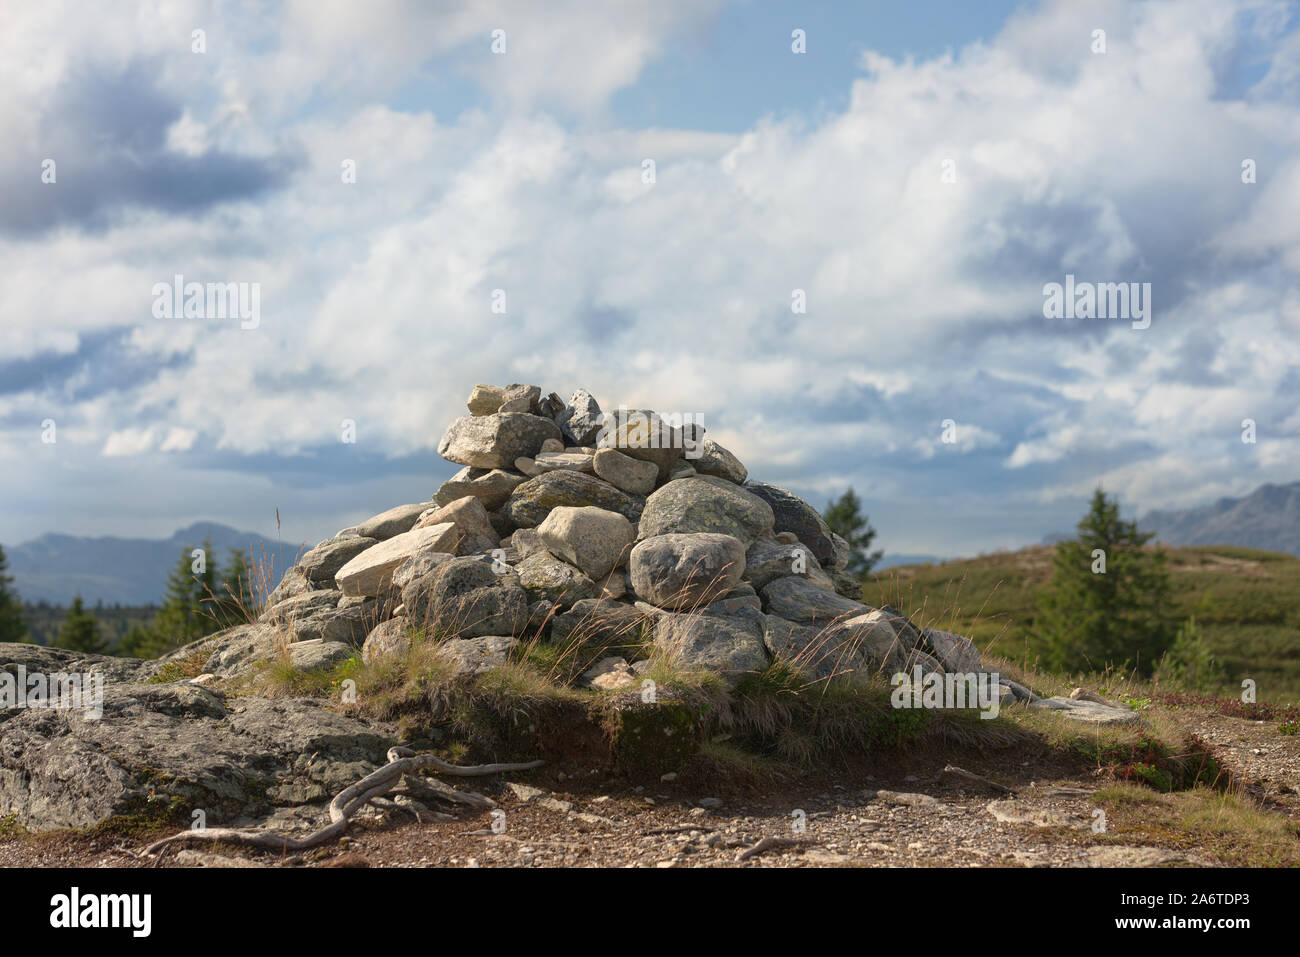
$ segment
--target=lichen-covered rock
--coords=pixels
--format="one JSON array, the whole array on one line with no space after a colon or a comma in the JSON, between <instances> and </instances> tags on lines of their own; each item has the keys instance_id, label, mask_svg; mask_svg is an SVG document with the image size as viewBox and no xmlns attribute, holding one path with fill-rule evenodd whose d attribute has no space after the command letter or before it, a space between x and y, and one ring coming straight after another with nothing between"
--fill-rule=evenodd
<instances>
[{"instance_id":1,"label":"lichen-covered rock","mask_svg":"<svg viewBox=\"0 0 1300 957\"><path fill-rule=\"evenodd\" d=\"M506 412L482 416L466 416L455 420L441 439L438 450L442 457L455 463L475 468L494 469L510 469L517 458L535 456L546 438L560 438L561 432L552 420L525 412Z\"/></svg>"},{"instance_id":2,"label":"lichen-covered rock","mask_svg":"<svg viewBox=\"0 0 1300 957\"><path fill-rule=\"evenodd\" d=\"M499 538L492 525L487 511L478 496L466 495L446 505L437 506L422 513L414 528L429 527L447 522L453 523L462 535L456 549L460 555L480 554L495 548L499 545Z\"/></svg>"},{"instance_id":3,"label":"lichen-covered rock","mask_svg":"<svg viewBox=\"0 0 1300 957\"><path fill-rule=\"evenodd\" d=\"M942 665L946 672L959 672L964 673L980 671L980 655L977 647L966 637L935 629L926 629L920 636L920 647L935 657Z\"/></svg>"},{"instance_id":4,"label":"lichen-covered rock","mask_svg":"<svg viewBox=\"0 0 1300 957\"><path fill-rule=\"evenodd\" d=\"M608 417L596 440L597 449L614 449L628 457L653 463L657 469L657 482L667 481L674 467L682 458L685 452L685 443L682 429L673 427L654 412L647 410L621 411Z\"/></svg>"},{"instance_id":5,"label":"lichen-covered rock","mask_svg":"<svg viewBox=\"0 0 1300 957\"><path fill-rule=\"evenodd\" d=\"M657 490L647 499L640 517L639 536L643 539L670 533L717 533L731 535L748 547L755 539L773 533L773 514L769 505L758 497L726 480L708 476L697 476L670 482Z\"/></svg>"},{"instance_id":6,"label":"lichen-covered rock","mask_svg":"<svg viewBox=\"0 0 1300 957\"><path fill-rule=\"evenodd\" d=\"M681 668L714 672L733 683L746 675L759 673L767 667L769 660L764 641L764 615L748 605L739 608L710 606L697 612L669 614L659 617L656 622L655 645Z\"/></svg>"},{"instance_id":7,"label":"lichen-covered rock","mask_svg":"<svg viewBox=\"0 0 1300 957\"><path fill-rule=\"evenodd\" d=\"M489 635L471 638L451 638L438 645L437 656L455 664L458 675L466 677L473 676L506 663L511 653L517 645L517 640L510 636Z\"/></svg>"},{"instance_id":8,"label":"lichen-covered rock","mask_svg":"<svg viewBox=\"0 0 1300 957\"><path fill-rule=\"evenodd\" d=\"M867 613L870 607L819 586L802 577L796 576L787 576L775 579L761 589L767 613L800 623L828 623L834 620Z\"/></svg>"},{"instance_id":9,"label":"lichen-covered rock","mask_svg":"<svg viewBox=\"0 0 1300 957\"><path fill-rule=\"evenodd\" d=\"M614 650L628 658L640 657L641 647L649 636L649 622L645 615L633 607L622 603L598 599L586 599L576 602L570 609L552 618L550 637L552 642L561 645L587 645Z\"/></svg>"},{"instance_id":10,"label":"lichen-covered rock","mask_svg":"<svg viewBox=\"0 0 1300 957\"><path fill-rule=\"evenodd\" d=\"M714 533L662 534L642 540L632 550L629 561L629 576L634 593L641 599L657 606L674 610L693 607L725 595L738 584L745 570L745 548L740 540L731 535Z\"/></svg>"},{"instance_id":11,"label":"lichen-covered rock","mask_svg":"<svg viewBox=\"0 0 1300 957\"><path fill-rule=\"evenodd\" d=\"M578 601L594 597L599 592L599 586L579 569L561 560L543 549L529 554L515 566L519 581L527 594L530 602L543 601L566 608Z\"/></svg>"},{"instance_id":12,"label":"lichen-covered rock","mask_svg":"<svg viewBox=\"0 0 1300 957\"><path fill-rule=\"evenodd\" d=\"M524 482L515 489L501 510L519 527L534 527L540 525L554 508L561 507L582 507L591 506L616 512L633 521L640 517L644 504L643 500L630 496L595 476L566 470L545 473Z\"/></svg>"},{"instance_id":13,"label":"lichen-covered rock","mask_svg":"<svg viewBox=\"0 0 1300 957\"><path fill-rule=\"evenodd\" d=\"M787 544L776 539L764 537L757 540L747 549L744 579L757 589L761 589L776 578L791 576L804 577L826 589L834 591L834 582L822 569L809 548L801 543Z\"/></svg>"},{"instance_id":14,"label":"lichen-covered rock","mask_svg":"<svg viewBox=\"0 0 1300 957\"><path fill-rule=\"evenodd\" d=\"M578 389L573 394L568 404L556 416L556 421L565 439L575 446L594 446L605 420L595 399L587 390Z\"/></svg>"},{"instance_id":15,"label":"lichen-covered rock","mask_svg":"<svg viewBox=\"0 0 1300 957\"><path fill-rule=\"evenodd\" d=\"M903 670L919 660L912 655L917 635L905 620L879 609L851 617L805 625L774 615L767 615L764 620L764 643L770 653L812 679L821 680L867 679L879 673L887 675Z\"/></svg>"},{"instance_id":16,"label":"lichen-covered rock","mask_svg":"<svg viewBox=\"0 0 1300 957\"><path fill-rule=\"evenodd\" d=\"M424 502L397 506L370 518L340 533L340 535L351 533L361 538L367 538L382 541L411 530L421 514L430 508L432 503Z\"/></svg>"},{"instance_id":17,"label":"lichen-covered rock","mask_svg":"<svg viewBox=\"0 0 1300 957\"><path fill-rule=\"evenodd\" d=\"M393 573L400 564L420 552L454 552L461 538L461 533L455 525L449 522L408 531L383 541L358 554L343 566L335 576L338 588L346 595L380 596L389 592Z\"/></svg>"},{"instance_id":18,"label":"lichen-covered rock","mask_svg":"<svg viewBox=\"0 0 1300 957\"><path fill-rule=\"evenodd\" d=\"M403 615L378 624L371 630L362 648L362 658L364 662L370 663L386 656L398 656L408 653L411 643L409 623Z\"/></svg>"},{"instance_id":19,"label":"lichen-covered rock","mask_svg":"<svg viewBox=\"0 0 1300 957\"><path fill-rule=\"evenodd\" d=\"M454 476L441 485L433 498L436 505L447 505L468 494L480 499L489 512L499 508L518 485L525 481L526 476L502 469L467 468L462 469Z\"/></svg>"},{"instance_id":20,"label":"lichen-covered rock","mask_svg":"<svg viewBox=\"0 0 1300 957\"><path fill-rule=\"evenodd\" d=\"M647 496L654 490L658 476L658 467L652 462L647 462L627 456L612 448L598 449L592 459L592 464L595 474L621 490L635 496Z\"/></svg>"},{"instance_id":21,"label":"lichen-covered rock","mask_svg":"<svg viewBox=\"0 0 1300 957\"><path fill-rule=\"evenodd\" d=\"M581 507L561 506L553 509L537 529L538 534L550 552L577 567L586 575L598 580L605 578L616 567L624 562L636 533L630 521L623 515L617 512L591 506Z\"/></svg>"},{"instance_id":22,"label":"lichen-covered rock","mask_svg":"<svg viewBox=\"0 0 1300 957\"><path fill-rule=\"evenodd\" d=\"M528 598L515 572L496 573L491 563L472 558L455 558L439 565L423 576L408 583L401 592L405 615L414 626L427 628L431 634L441 637L454 636L464 638L508 634L521 634L528 620Z\"/></svg>"},{"instance_id":23,"label":"lichen-covered rock","mask_svg":"<svg viewBox=\"0 0 1300 957\"><path fill-rule=\"evenodd\" d=\"M735 455L706 436L702 441L700 456L688 460L698 474L711 475L725 479L739 485L743 485L747 478L747 470Z\"/></svg>"},{"instance_id":24,"label":"lichen-covered rock","mask_svg":"<svg viewBox=\"0 0 1300 957\"><path fill-rule=\"evenodd\" d=\"M329 540L304 554L297 564L302 573L313 586L320 588L334 588L334 575L349 561L378 542L378 538L357 536Z\"/></svg>"},{"instance_id":25,"label":"lichen-covered rock","mask_svg":"<svg viewBox=\"0 0 1300 957\"><path fill-rule=\"evenodd\" d=\"M71 709L20 709L6 716L0 738L0 818L12 816L27 829L88 828L118 817L138 825L168 823L174 827L189 826L191 809L204 809L209 826L242 826L261 821L278 807L325 802L385 762L386 749L395 743L393 731L334 713L325 702L244 696L225 702L211 691L183 682L164 684L110 684L104 691L103 714L97 721Z\"/></svg>"},{"instance_id":26,"label":"lichen-covered rock","mask_svg":"<svg viewBox=\"0 0 1300 957\"><path fill-rule=\"evenodd\" d=\"M768 483L750 481L745 484L746 490L764 500L773 510L775 531L792 531L812 552L819 562L832 562L835 557L835 547L831 531L817 509L787 490Z\"/></svg>"}]
</instances>

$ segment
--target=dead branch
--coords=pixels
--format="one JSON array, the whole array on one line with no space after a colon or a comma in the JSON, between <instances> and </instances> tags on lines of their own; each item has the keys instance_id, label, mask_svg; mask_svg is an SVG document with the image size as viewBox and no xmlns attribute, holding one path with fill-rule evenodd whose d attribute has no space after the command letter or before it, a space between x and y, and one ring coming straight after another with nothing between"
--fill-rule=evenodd
<instances>
[{"instance_id":1,"label":"dead branch","mask_svg":"<svg viewBox=\"0 0 1300 957\"><path fill-rule=\"evenodd\" d=\"M274 832L218 828L184 831L153 843L141 853L141 857L149 857L172 845L186 843L221 843L264 848L285 852L298 852L311 849L334 839L347 829L350 818L369 801L389 793L405 775L428 769L455 776L482 776L498 773L531 769L542 765L542 761L464 766L451 765L431 754L417 755L406 747L393 747L387 753L388 763L337 794L329 805L330 823L306 837L296 838Z\"/></svg>"},{"instance_id":2,"label":"dead branch","mask_svg":"<svg viewBox=\"0 0 1300 957\"><path fill-rule=\"evenodd\" d=\"M803 847L818 844L817 840L809 838L781 837L766 837L736 855L735 862L741 862L764 853L769 850L777 848L794 847Z\"/></svg>"}]
</instances>

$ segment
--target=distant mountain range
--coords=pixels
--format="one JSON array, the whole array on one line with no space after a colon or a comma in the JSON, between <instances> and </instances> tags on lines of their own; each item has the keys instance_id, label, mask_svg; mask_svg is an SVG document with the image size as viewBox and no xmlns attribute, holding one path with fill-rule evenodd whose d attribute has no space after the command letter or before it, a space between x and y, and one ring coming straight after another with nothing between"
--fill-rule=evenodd
<instances>
[{"instance_id":1,"label":"distant mountain range","mask_svg":"<svg viewBox=\"0 0 1300 957\"><path fill-rule=\"evenodd\" d=\"M1210 505L1182 510L1150 511L1138 523L1143 529L1155 532L1159 540L1171 545L1233 545L1300 555L1300 482L1283 485L1265 484L1243 498L1222 498Z\"/></svg>"},{"instance_id":2,"label":"distant mountain range","mask_svg":"<svg viewBox=\"0 0 1300 957\"><path fill-rule=\"evenodd\" d=\"M198 522L178 531L166 540L110 537L81 537L49 533L26 543L5 547L16 588L23 601L67 605L78 592L90 606L101 600L106 604L140 605L157 604L162 600L167 575L180 557L210 538L216 564L224 569L233 549L249 554L260 563L264 554L273 564L276 580L294 561L300 549L297 544L281 543L213 522Z\"/></svg>"}]
</instances>

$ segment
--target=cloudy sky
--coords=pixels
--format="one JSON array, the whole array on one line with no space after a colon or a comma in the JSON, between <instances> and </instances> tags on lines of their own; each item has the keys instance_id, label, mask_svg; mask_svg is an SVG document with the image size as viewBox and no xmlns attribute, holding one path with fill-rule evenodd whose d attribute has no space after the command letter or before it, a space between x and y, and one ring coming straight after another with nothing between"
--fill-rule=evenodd
<instances>
[{"instance_id":1,"label":"cloudy sky","mask_svg":"<svg viewBox=\"0 0 1300 957\"><path fill-rule=\"evenodd\" d=\"M602 403L694 413L759 476L821 503L850 484L860 492L887 551L956 555L1024 544L1073 526L1098 481L1134 511L1194 505L1300 475L1300 10L1276 0L814 3L707 0L473 0L44 2L0 6L0 543L53 532L161 537L202 518L269 535L311 543L393 504L425 500L454 469L433 451L475 383L532 382L564 395L586 386ZM1151 322L1045 319L1043 287L1070 274L1080 282L1151 283ZM258 284L261 321L156 316L154 284L188 281ZM1256 421L1257 443L1241 442L1245 418Z\"/></svg>"}]
</instances>

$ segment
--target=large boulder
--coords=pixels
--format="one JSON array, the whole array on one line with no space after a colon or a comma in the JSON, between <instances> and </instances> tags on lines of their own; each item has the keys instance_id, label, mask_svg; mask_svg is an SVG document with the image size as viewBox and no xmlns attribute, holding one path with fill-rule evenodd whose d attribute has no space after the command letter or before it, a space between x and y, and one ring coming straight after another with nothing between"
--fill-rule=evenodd
<instances>
[{"instance_id":1,"label":"large boulder","mask_svg":"<svg viewBox=\"0 0 1300 957\"><path fill-rule=\"evenodd\" d=\"M639 542L632 550L629 561L629 572L632 588L637 597L658 607L671 609L692 608L727 594L739 583L745 569L745 548L740 540L730 535L714 533L661 534Z\"/></svg>"},{"instance_id":2,"label":"large boulder","mask_svg":"<svg viewBox=\"0 0 1300 957\"><path fill-rule=\"evenodd\" d=\"M423 513L414 527L422 528L450 522L461 532L461 539L457 547L458 553L464 555L479 554L498 547L499 538L492 525L487 511L479 497L467 495L448 504L436 507Z\"/></svg>"},{"instance_id":3,"label":"large boulder","mask_svg":"<svg viewBox=\"0 0 1300 957\"><path fill-rule=\"evenodd\" d=\"M744 578L756 589L760 589L777 578L791 576L804 577L828 590L835 590L835 583L822 569L808 547L799 542L789 544L770 537L757 539L746 552L746 564Z\"/></svg>"},{"instance_id":4,"label":"large boulder","mask_svg":"<svg viewBox=\"0 0 1300 957\"><path fill-rule=\"evenodd\" d=\"M592 506L616 512L633 521L640 517L644 501L624 493L595 476L566 470L543 473L523 483L516 488L501 510L519 527L534 527L540 525L554 508Z\"/></svg>"},{"instance_id":5,"label":"large boulder","mask_svg":"<svg viewBox=\"0 0 1300 957\"><path fill-rule=\"evenodd\" d=\"M567 406L556 414L556 421L564 437L574 446L587 447L594 446L605 421L605 417L594 397L586 390L578 389L573 394Z\"/></svg>"},{"instance_id":6,"label":"large boulder","mask_svg":"<svg viewBox=\"0 0 1300 957\"><path fill-rule=\"evenodd\" d=\"M860 615L809 624L798 623L775 615L767 615L764 620L764 642L770 653L814 680L869 678L878 673L887 674L906 670L913 661L913 652L919 635L906 619L883 609L875 609ZM927 666L923 670L935 670Z\"/></svg>"},{"instance_id":7,"label":"large boulder","mask_svg":"<svg viewBox=\"0 0 1300 957\"><path fill-rule=\"evenodd\" d=\"M626 517L618 512L591 506L579 507L560 506L553 509L537 528L539 536L550 552L575 566L592 579L602 579L626 560L626 554L636 536L633 526Z\"/></svg>"},{"instance_id":8,"label":"large boulder","mask_svg":"<svg viewBox=\"0 0 1300 957\"><path fill-rule=\"evenodd\" d=\"M658 467L652 462L647 462L627 456L612 448L598 449L592 459L593 467L596 474L616 487L632 495L643 496L649 495L654 489L658 478Z\"/></svg>"},{"instance_id":9,"label":"large boulder","mask_svg":"<svg viewBox=\"0 0 1300 957\"><path fill-rule=\"evenodd\" d=\"M551 623L550 634L552 643L564 646L575 644L588 645L608 649L618 649L627 656L641 657L638 653L645 641L649 619L634 607L618 602L592 598L576 602L570 609L554 616Z\"/></svg>"},{"instance_id":10,"label":"large boulder","mask_svg":"<svg viewBox=\"0 0 1300 957\"><path fill-rule=\"evenodd\" d=\"M516 639L510 636L491 635L472 638L451 638L438 645L436 653L438 657L453 664L459 677L471 677L506 663L518 643Z\"/></svg>"},{"instance_id":11,"label":"large boulder","mask_svg":"<svg viewBox=\"0 0 1300 957\"><path fill-rule=\"evenodd\" d=\"M260 823L278 809L315 803L322 821L324 805L337 793L384 764L387 749L396 743L394 731L335 713L324 701L243 696L225 701L212 692L184 681L165 684L111 684L105 687L102 716L96 720L72 709L20 709L5 717L0 742L0 819L11 817L28 829L90 828L114 818L168 822L172 828L188 825L191 809L203 809L209 826L247 826Z\"/></svg>"},{"instance_id":12,"label":"large boulder","mask_svg":"<svg viewBox=\"0 0 1300 957\"><path fill-rule=\"evenodd\" d=\"M455 476L441 485L434 497L436 505L447 505L467 495L471 495L479 499L487 510L492 511L504 504L516 487L526 480L526 476L500 469L462 468Z\"/></svg>"},{"instance_id":13,"label":"large boulder","mask_svg":"<svg viewBox=\"0 0 1300 957\"><path fill-rule=\"evenodd\" d=\"M512 571L497 573L492 564L475 558L455 558L439 565L423 576L409 582L402 590L403 613L414 626L428 629L431 635L439 638L453 636L462 638L522 633L528 621L528 598L517 577Z\"/></svg>"},{"instance_id":14,"label":"large boulder","mask_svg":"<svg viewBox=\"0 0 1300 957\"><path fill-rule=\"evenodd\" d=\"M684 456L684 442L682 429L672 427L656 413L647 410L621 411L618 415L609 415L596 440L597 449L614 449L629 457L653 463L657 469L657 482L667 481L675 466Z\"/></svg>"},{"instance_id":15,"label":"large boulder","mask_svg":"<svg viewBox=\"0 0 1300 957\"><path fill-rule=\"evenodd\" d=\"M390 588L393 572L402 562L423 551L454 552L461 538L461 532L453 523L447 523L415 529L381 542L360 553L348 562L336 573L335 581L345 596L378 596L386 594Z\"/></svg>"},{"instance_id":16,"label":"large boulder","mask_svg":"<svg viewBox=\"0 0 1300 957\"><path fill-rule=\"evenodd\" d=\"M747 478L747 469L735 455L706 436L702 442L699 456L690 459L691 464L697 473L719 477L743 486Z\"/></svg>"},{"instance_id":17,"label":"large boulder","mask_svg":"<svg viewBox=\"0 0 1300 957\"><path fill-rule=\"evenodd\" d=\"M362 648L362 660L367 663L372 663L383 657L404 655L409 651L411 643L410 626L405 616L398 616L376 625L367 636Z\"/></svg>"},{"instance_id":18,"label":"large boulder","mask_svg":"<svg viewBox=\"0 0 1300 957\"><path fill-rule=\"evenodd\" d=\"M685 669L715 672L733 683L748 674L759 673L767 667L769 661L764 642L764 616L749 604L738 607L724 602L707 606L699 612L665 614L656 619L655 644L672 662Z\"/></svg>"},{"instance_id":19,"label":"large boulder","mask_svg":"<svg viewBox=\"0 0 1300 957\"><path fill-rule=\"evenodd\" d=\"M445 459L465 466L488 469L506 469L512 467L517 458L536 456L546 438L560 438L561 432L552 420L525 412L508 412L479 416L468 416L455 419L439 443L438 452Z\"/></svg>"},{"instance_id":20,"label":"large boulder","mask_svg":"<svg viewBox=\"0 0 1300 957\"><path fill-rule=\"evenodd\" d=\"M762 499L726 480L708 476L697 476L671 481L649 496L640 517L639 536L644 539L669 533L717 533L730 535L738 539L747 547L758 538L772 535L774 518L771 507Z\"/></svg>"},{"instance_id":21,"label":"large boulder","mask_svg":"<svg viewBox=\"0 0 1300 957\"><path fill-rule=\"evenodd\" d=\"M867 613L873 609L868 606L821 587L800 576L788 576L775 579L760 590L768 613L792 621L808 624L816 623L826 624L832 621Z\"/></svg>"},{"instance_id":22,"label":"large boulder","mask_svg":"<svg viewBox=\"0 0 1300 957\"><path fill-rule=\"evenodd\" d=\"M298 566L311 584L317 587L333 588L336 573L350 560L378 542L378 538L368 537L357 537L336 538L322 543L315 548L305 553L299 561Z\"/></svg>"},{"instance_id":23,"label":"large boulder","mask_svg":"<svg viewBox=\"0 0 1300 957\"><path fill-rule=\"evenodd\" d=\"M966 637L936 629L927 629L920 634L920 647L940 662L946 672L965 673L972 673L980 670L980 656L978 648Z\"/></svg>"},{"instance_id":24,"label":"large boulder","mask_svg":"<svg viewBox=\"0 0 1300 957\"><path fill-rule=\"evenodd\" d=\"M424 502L397 506L370 518L340 533L340 536L351 533L360 537L382 541L411 530L421 514L430 508L431 502Z\"/></svg>"},{"instance_id":25,"label":"large boulder","mask_svg":"<svg viewBox=\"0 0 1300 957\"><path fill-rule=\"evenodd\" d=\"M746 490L764 500L773 510L775 531L791 531L810 549L819 562L833 562L837 553L830 528L815 508L787 490L768 483L750 481L745 484Z\"/></svg>"},{"instance_id":26,"label":"large boulder","mask_svg":"<svg viewBox=\"0 0 1300 957\"><path fill-rule=\"evenodd\" d=\"M599 592L599 587L592 579L577 568L542 549L529 554L516 565L514 570L530 602L544 601L565 609L578 601L595 597Z\"/></svg>"}]
</instances>

